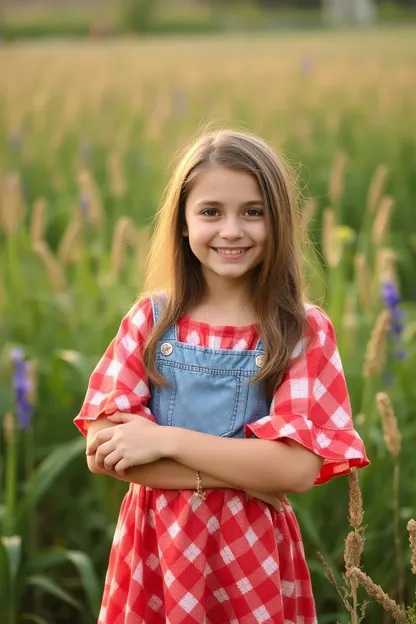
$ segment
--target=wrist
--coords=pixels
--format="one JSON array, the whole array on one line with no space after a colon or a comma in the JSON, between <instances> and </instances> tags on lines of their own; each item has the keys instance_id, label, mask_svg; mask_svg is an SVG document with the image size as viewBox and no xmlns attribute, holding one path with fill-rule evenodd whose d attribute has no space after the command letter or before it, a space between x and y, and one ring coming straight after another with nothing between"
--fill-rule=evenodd
<instances>
[{"instance_id":1,"label":"wrist","mask_svg":"<svg viewBox=\"0 0 416 624\"><path fill-rule=\"evenodd\" d=\"M181 428L169 426L162 426L161 428L163 431L163 457L169 459L178 461L179 450L180 446L180 436L182 431Z\"/></svg>"}]
</instances>

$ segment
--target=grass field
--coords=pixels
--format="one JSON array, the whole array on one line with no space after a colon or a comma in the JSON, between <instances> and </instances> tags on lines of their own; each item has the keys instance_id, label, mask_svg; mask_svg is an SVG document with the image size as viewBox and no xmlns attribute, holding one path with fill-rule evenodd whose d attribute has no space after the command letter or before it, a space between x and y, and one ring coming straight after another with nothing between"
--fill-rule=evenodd
<instances>
[{"instance_id":1,"label":"grass field","mask_svg":"<svg viewBox=\"0 0 416 624\"><path fill-rule=\"evenodd\" d=\"M82 402L88 376L141 286L150 224L169 174L173 153L203 124L231 125L257 131L283 150L298 173L300 204L313 246L304 249L310 296L326 308L335 322L358 430L365 440L372 465L361 474L367 532L362 567L395 598L413 602L416 581L410 570L406 523L416 512L413 459L416 430L414 369L416 365L416 219L413 207L416 190L416 92L413 86L416 60L416 30L407 27L351 32L167 39L32 43L0 47L0 416L4 426L2 475L5 485L1 521L6 545L0 552L0 567L17 554L18 566L8 570L4 622L16 623L20 613L34 613L48 622L93 622L118 506L125 486L87 474L80 441L71 422ZM344 540L348 531L348 495L346 481L338 480L294 500L303 532L317 600L320 624L351 621L315 554L321 551L342 583ZM32 426L16 431L6 413L18 414L10 352L21 348L38 391L30 399ZM391 397L401 435L400 452L396 458L385 445L375 394L383 390ZM394 304L381 293L384 283L398 289L400 301ZM381 612L371 604L365 622L383 622Z\"/></svg>"}]
</instances>

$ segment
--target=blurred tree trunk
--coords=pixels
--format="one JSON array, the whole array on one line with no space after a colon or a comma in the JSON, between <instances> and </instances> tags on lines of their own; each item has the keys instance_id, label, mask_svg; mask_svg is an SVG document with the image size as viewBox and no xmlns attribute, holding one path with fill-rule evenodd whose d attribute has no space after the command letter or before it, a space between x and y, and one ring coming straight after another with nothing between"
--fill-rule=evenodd
<instances>
[{"instance_id":1,"label":"blurred tree trunk","mask_svg":"<svg viewBox=\"0 0 416 624\"><path fill-rule=\"evenodd\" d=\"M376 7L373 0L323 0L322 7L324 13L325 21L333 26L339 26L355 24L356 25L367 25L375 22L376 18Z\"/></svg>"}]
</instances>

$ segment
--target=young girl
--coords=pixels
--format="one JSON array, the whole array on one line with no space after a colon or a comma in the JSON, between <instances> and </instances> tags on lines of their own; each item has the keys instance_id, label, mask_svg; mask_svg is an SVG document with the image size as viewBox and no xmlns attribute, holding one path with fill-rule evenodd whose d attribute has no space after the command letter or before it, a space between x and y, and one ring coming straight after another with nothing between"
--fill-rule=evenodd
<instances>
[{"instance_id":1,"label":"young girl","mask_svg":"<svg viewBox=\"0 0 416 624\"><path fill-rule=\"evenodd\" d=\"M287 172L271 148L255 136L239 132L221 131L201 136L186 153L173 176L157 218L147 277L148 296L143 296L125 316L117 334L91 376L85 402L75 422L87 438L88 467L95 473L106 474L132 483L122 505L112 547L99 624L253 624L313 624L317 623L310 579L296 517L282 492L305 492L315 485L368 464L364 446L353 426L347 388L331 322L319 308L304 304L297 247L296 212Z\"/></svg>"}]
</instances>

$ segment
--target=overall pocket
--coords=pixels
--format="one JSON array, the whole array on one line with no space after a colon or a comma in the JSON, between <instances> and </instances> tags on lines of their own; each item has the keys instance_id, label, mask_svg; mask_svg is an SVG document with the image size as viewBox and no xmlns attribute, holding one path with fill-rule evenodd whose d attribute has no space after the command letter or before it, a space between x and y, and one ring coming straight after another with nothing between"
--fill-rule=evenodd
<instances>
[{"instance_id":1,"label":"overall pocket","mask_svg":"<svg viewBox=\"0 0 416 624\"><path fill-rule=\"evenodd\" d=\"M159 389L155 407L158 412L158 423L184 428L213 435L224 436L232 435L243 424L245 413L245 398L247 390L244 386L244 381L230 371L226 374L220 370L217 374L211 371L191 370L179 365L167 366L162 364L160 369L162 373L169 382L172 387Z\"/></svg>"}]
</instances>

